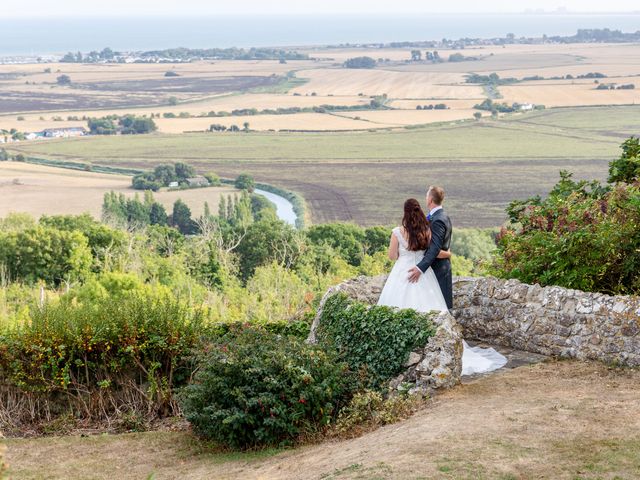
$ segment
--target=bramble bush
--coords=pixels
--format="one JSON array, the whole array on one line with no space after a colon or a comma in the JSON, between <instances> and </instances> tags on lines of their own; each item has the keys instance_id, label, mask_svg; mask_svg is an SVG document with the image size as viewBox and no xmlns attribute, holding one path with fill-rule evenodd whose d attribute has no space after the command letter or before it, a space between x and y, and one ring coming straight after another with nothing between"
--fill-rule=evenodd
<instances>
[{"instance_id":1,"label":"bramble bush","mask_svg":"<svg viewBox=\"0 0 640 480\"><path fill-rule=\"evenodd\" d=\"M640 184L636 174L622 175L623 171L628 173L636 170L624 167L630 150L627 140L623 146L622 160L612 162L611 172L618 172L614 179L632 182L603 186L596 182L574 181L568 172L561 172L561 179L545 200L536 198L521 202L513 202L508 210L513 225L503 230L499 236L499 251L493 266L493 273L504 278L515 278L527 283L538 283L542 285L555 285L587 291L594 291L609 294L640 294Z\"/></svg>"},{"instance_id":2,"label":"bramble bush","mask_svg":"<svg viewBox=\"0 0 640 480\"><path fill-rule=\"evenodd\" d=\"M321 322L317 332L319 343L326 348L336 350L342 359L355 371L360 371L362 383L368 388L379 389L389 380L400 373L411 351L426 344L429 338L435 334L435 328L431 320L433 314L424 314L409 309L399 310L384 306L371 306L352 300L343 293L339 293L327 299L324 305Z\"/></svg>"},{"instance_id":3,"label":"bramble bush","mask_svg":"<svg viewBox=\"0 0 640 480\"><path fill-rule=\"evenodd\" d=\"M261 329L246 326L231 330L221 341L212 345L192 383L183 389L180 396L183 413L198 435L234 448L244 449L257 446L290 444L303 435L317 432L329 424L343 405L349 400L354 383L345 363L339 362L331 352L304 343L296 338L277 335Z\"/></svg>"},{"instance_id":4,"label":"bramble bush","mask_svg":"<svg viewBox=\"0 0 640 480\"><path fill-rule=\"evenodd\" d=\"M133 295L116 297L98 298L84 304L71 302L57 301L30 310L28 320L10 325L4 324L0 336L0 376L3 380L5 398L13 398L8 392L16 392L16 405L3 405L7 411L14 406L13 425L2 426L11 429L23 424L37 423L54 414L69 412L75 418L109 423L125 414L134 414L146 419L179 413L172 392L175 386L184 384L192 373L192 350L200 345L206 332L202 312L168 295ZM30 409L25 407L24 398L35 400Z\"/></svg>"}]
</instances>

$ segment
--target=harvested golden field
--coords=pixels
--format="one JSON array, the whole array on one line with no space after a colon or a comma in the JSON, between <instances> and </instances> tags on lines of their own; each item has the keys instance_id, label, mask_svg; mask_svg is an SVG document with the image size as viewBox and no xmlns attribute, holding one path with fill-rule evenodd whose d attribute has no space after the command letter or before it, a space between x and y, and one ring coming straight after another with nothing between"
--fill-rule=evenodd
<instances>
[{"instance_id":1,"label":"harvested golden field","mask_svg":"<svg viewBox=\"0 0 640 480\"><path fill-rule=\"evenodd\" d=\"M457 50L439 50L443 63L410 62L411 48L297 48L310 56L312 60L281 62L270 60L229 60L171 64L65 64L0 65L0 128L8 130L37 131L47 128L83 125L83 120L69 121L69 117L98 117L110 114L162 115L167 114L202 117L206 113L247 109L306 108L323 105L361 106L369 103L374 95L388 95L387 106L402 110L413 110L419 105L446 103L451 110L407 114L403 113L350 111L332 115L305 114L280 116L179 119L160 119L160 132L175 133L206 130L212 123L240 126L247 120L253 130L302 130L317 131L386 128L471 118L471 109L490 94L482 85L467 84L464 77L471 73L497 73L502 77L542 76L547 80L522 82L497 88L504 101L543 104L549 107L564 106L619 105L638 103L640 87L640 44L541 44L536 45L480 46ZM598 71L608 77L600 82L621 84L638 83L638 90L596 91L593 79L551 80L550 77L578 76ZM344 69L343 61L357 56L368 56L385 60L374 69ZM73 83L68 86L56 85L56 78L62 74L70 75ZM453 52L477 59L468 61L447 62ZM164 77L167 71L174 71L178 77ZM294 73L296 78L284 81L288 73Z\"/></svg>"},{"instance_id":2,"label":"harvested golden field","mask_svg":"<svg viewBox=\"0 0 640 480\"><path fill-rule=\"evenodd\" d=\"M306 84L296 88L292 91L303 94L317 93L319 95L357 95L361 93L365 95L381 95L386 94L392 98L410 98L454 99L483 98L483 91L481 87L470 85L455 85L463 80L463 76L458 74L421 72L407 72L376 69L339 69L317 69L298 72L298 77L310 80Z\"/></svg>"},{"instance_id":3,"label":"harvested golden field","mask_svg":"<svg viewBox=\"0 0 640 480\"><path fill-rule=\"evenodd\" d=\"M391 100L387 105L396 109L407 110L416 109L417 106L422 106L439 103L445 103L451 110L466 109L472 109L474 105L480 103L483 99L455 100L448 99L444 100L422 99L414 99L408 100L402 99L404 100Z\"/></svg>"},{"instance_id":4,"label":"harvested golden field","mask_svg":"<svg viewBox=\"0 0 640 480\"><path fill-rule=\"evenodd\" d=\"M87 127L87 122L82 120L68 121L68 117L101 117L109 115L133 114L138 115L162 115L171 113L177 116L184 112L192 116L202 116L212 111L217 112L230 112L237 109L250 109L254 108L258 110L297 107L303 108L324 105L364 105L370 103L370 98L354 96L299 96L280 94L246 94L242 95L221 95L171 106L139 107L99 110L80 110L60 112L42 112L19 115L15 114L0 115L0 129L8 130L15 128L20 131L40 131L46 128L56 128L82 126ZM184 119L179 119L178 125L162 130L168 132L182 131L180 126ZM223 119L219 117L208 117L209 123L203 118L203 124L209 125ZM168 121L158 122L166 125L172 123ZM24 120L18 121L17 116L21 116Z\"/></svg>"},{"instance_id":5,"label":"harvested golden field","mask_svg":"<svg viewBox=\"0 0 640 480\"><path fill-rule=\"evenodd\" d=\"M227 126L235 125L242 129L244 122L248 122L250 130L265 131L273 130L324 131L362 130L374 128L370 123L336 115L316 113L300 113L298 114L240 116L201 118L173 119L156 119L159 130L164 133L176 133L206 131L213 124L219 124ZM382 125L386 128L394 125Z\"/></svg>"},{"instance_id":6,"label":"harvested golden field","mask_svg":"<svg viewBox=\"0 0 640 480\"><path fill-rule=\"evenodd\" d=\"M550 107L567 106L612 105L627 105L640 103L640 77L637 90L596 90L594 83L587 84L567 85L560 84L544 85L518 85L504 86L499 88L505 102L510 103L514 102L540 104Z\"/></svg>"},{"instance_id":7,"label":"harvested golden field","mask_svg":"<svg viewBox=\"0 0 640 480\"><path fill-rule=\"evenodd\" d=\"M384 110L353 112L345 112L334 115L358 119L378 125L390 125L401 126L423 124L453 121L467 119L474 119L473 114L478 111L473 109L425 110ZM489 112L481 112L484 114L489 114Z\"/></svg>"},{"instance_id":8,"label":"harvested golden field","mask_svg":"<svg viewBox=\"0 0 640 480\"><path fill-rule=\"evenodd\" d=\"M112 190L133 197L137 192L131 188L131 178L127 176L87 172L16 162L0 162L0 218L12 212L23 212L37 217L44 215L89 213L95 217L100 218L104 193ZM170 213L172 206L176 199L180 198L188 204L194 216L198 216L203 212L204 202L208 201L212 211L216 211L220 196L237 193L236 189L229 187L210 188L165 192L159 192L153 195Z\"/></svg>"}]
</instances>

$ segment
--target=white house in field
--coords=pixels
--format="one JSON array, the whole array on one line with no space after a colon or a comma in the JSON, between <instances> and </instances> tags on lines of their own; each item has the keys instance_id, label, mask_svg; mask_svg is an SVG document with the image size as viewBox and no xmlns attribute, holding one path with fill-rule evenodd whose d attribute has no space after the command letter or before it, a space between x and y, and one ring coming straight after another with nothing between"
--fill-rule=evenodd
<instances>
[{"instance_id":1,"label":"white house in field","mask_svg":"<svg viewBox=\"0 0 640 480\"><path fill-rule=\"evenodd\" d=\"M64 128L51 128L45 129L41 132L43 137L48 138L65 138L82 136L86 135L87 131L84 127L66 127Z\"/></svg>"},{"instance_id":2,"label":"white house in field","mask_svg":"<svg viewBox=\"0 0 640 480\"><path fill-rule=\"evenodd\" d=\"M530 103L520 104L519 109L522 111L530 111L534 109L535 105Z\"/></svg>"}]
</instances>

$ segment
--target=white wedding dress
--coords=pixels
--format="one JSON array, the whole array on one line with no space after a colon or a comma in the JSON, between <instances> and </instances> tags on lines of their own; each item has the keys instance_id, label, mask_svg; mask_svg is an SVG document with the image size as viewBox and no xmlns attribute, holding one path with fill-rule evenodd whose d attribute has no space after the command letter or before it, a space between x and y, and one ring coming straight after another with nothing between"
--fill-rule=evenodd
<instances>
[{"instance_id":1,"label":"white wedding dress","mask_svg":"<svg viewBox=\"0 0 640 480\"><path fill-rule=\"evenodd\" d=\"M439 311L446 311L447 307L435 274L431 268L421 275L417 283L412 283L408 281L409 270L417 265L424 255L425 251L409 251L407 242L403 236L399 226L392 230L399 243L399 256L388 278L378 301L379 305L413 309L420 312ZM463 340L462 375L470 375L478 373L484 373L501 368L507 363L507 359L493 348L471 347Z\"/></svg>"}]
</instances>

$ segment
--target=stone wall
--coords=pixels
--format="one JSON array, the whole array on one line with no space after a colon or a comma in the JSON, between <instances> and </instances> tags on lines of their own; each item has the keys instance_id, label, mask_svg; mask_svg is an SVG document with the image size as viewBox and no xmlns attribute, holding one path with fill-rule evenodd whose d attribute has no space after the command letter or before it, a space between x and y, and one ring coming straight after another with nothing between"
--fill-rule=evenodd
<instances>
[{"instance_id":1,"label":"stone wall","mask_svg":"<svg viewBox=\"0 0 640 480\"><path fill-rule=\"evenodd\" d=\"M631 366L640 366L640 297L610 296L555 287L541 287L537 285L527 285L515 280L506 281L493 278L456 278L454 282L454 307L452 313L463 328L465 337L536 353L561 357L600 360L605 362Z\"/></svg>"},{"instance_id":2,"label":"stone wall","mask_svg":"<svg viewBox=\"0 0 640 480\"><path fill-rule=\"evenodd\" d=\"M429 339L426 345L411 352L405 365L406 370L390 382L390 389L404 388L405 383L413 384L412 392L420 391L425 392L433 389L450 387L459 383L462 366L462 330L454 318L447 312L443 312L433 317L433 322L437 327L435 335ZM316 331L321 320L323 307L327 299L339 292L343 292L355 300L372 305L376 304L386 279L385 275L376 277L360 277L347 281L328 290L322 300L317 314L312 325L307 342L316 343Z\"/></svg>"}]
</instances>

